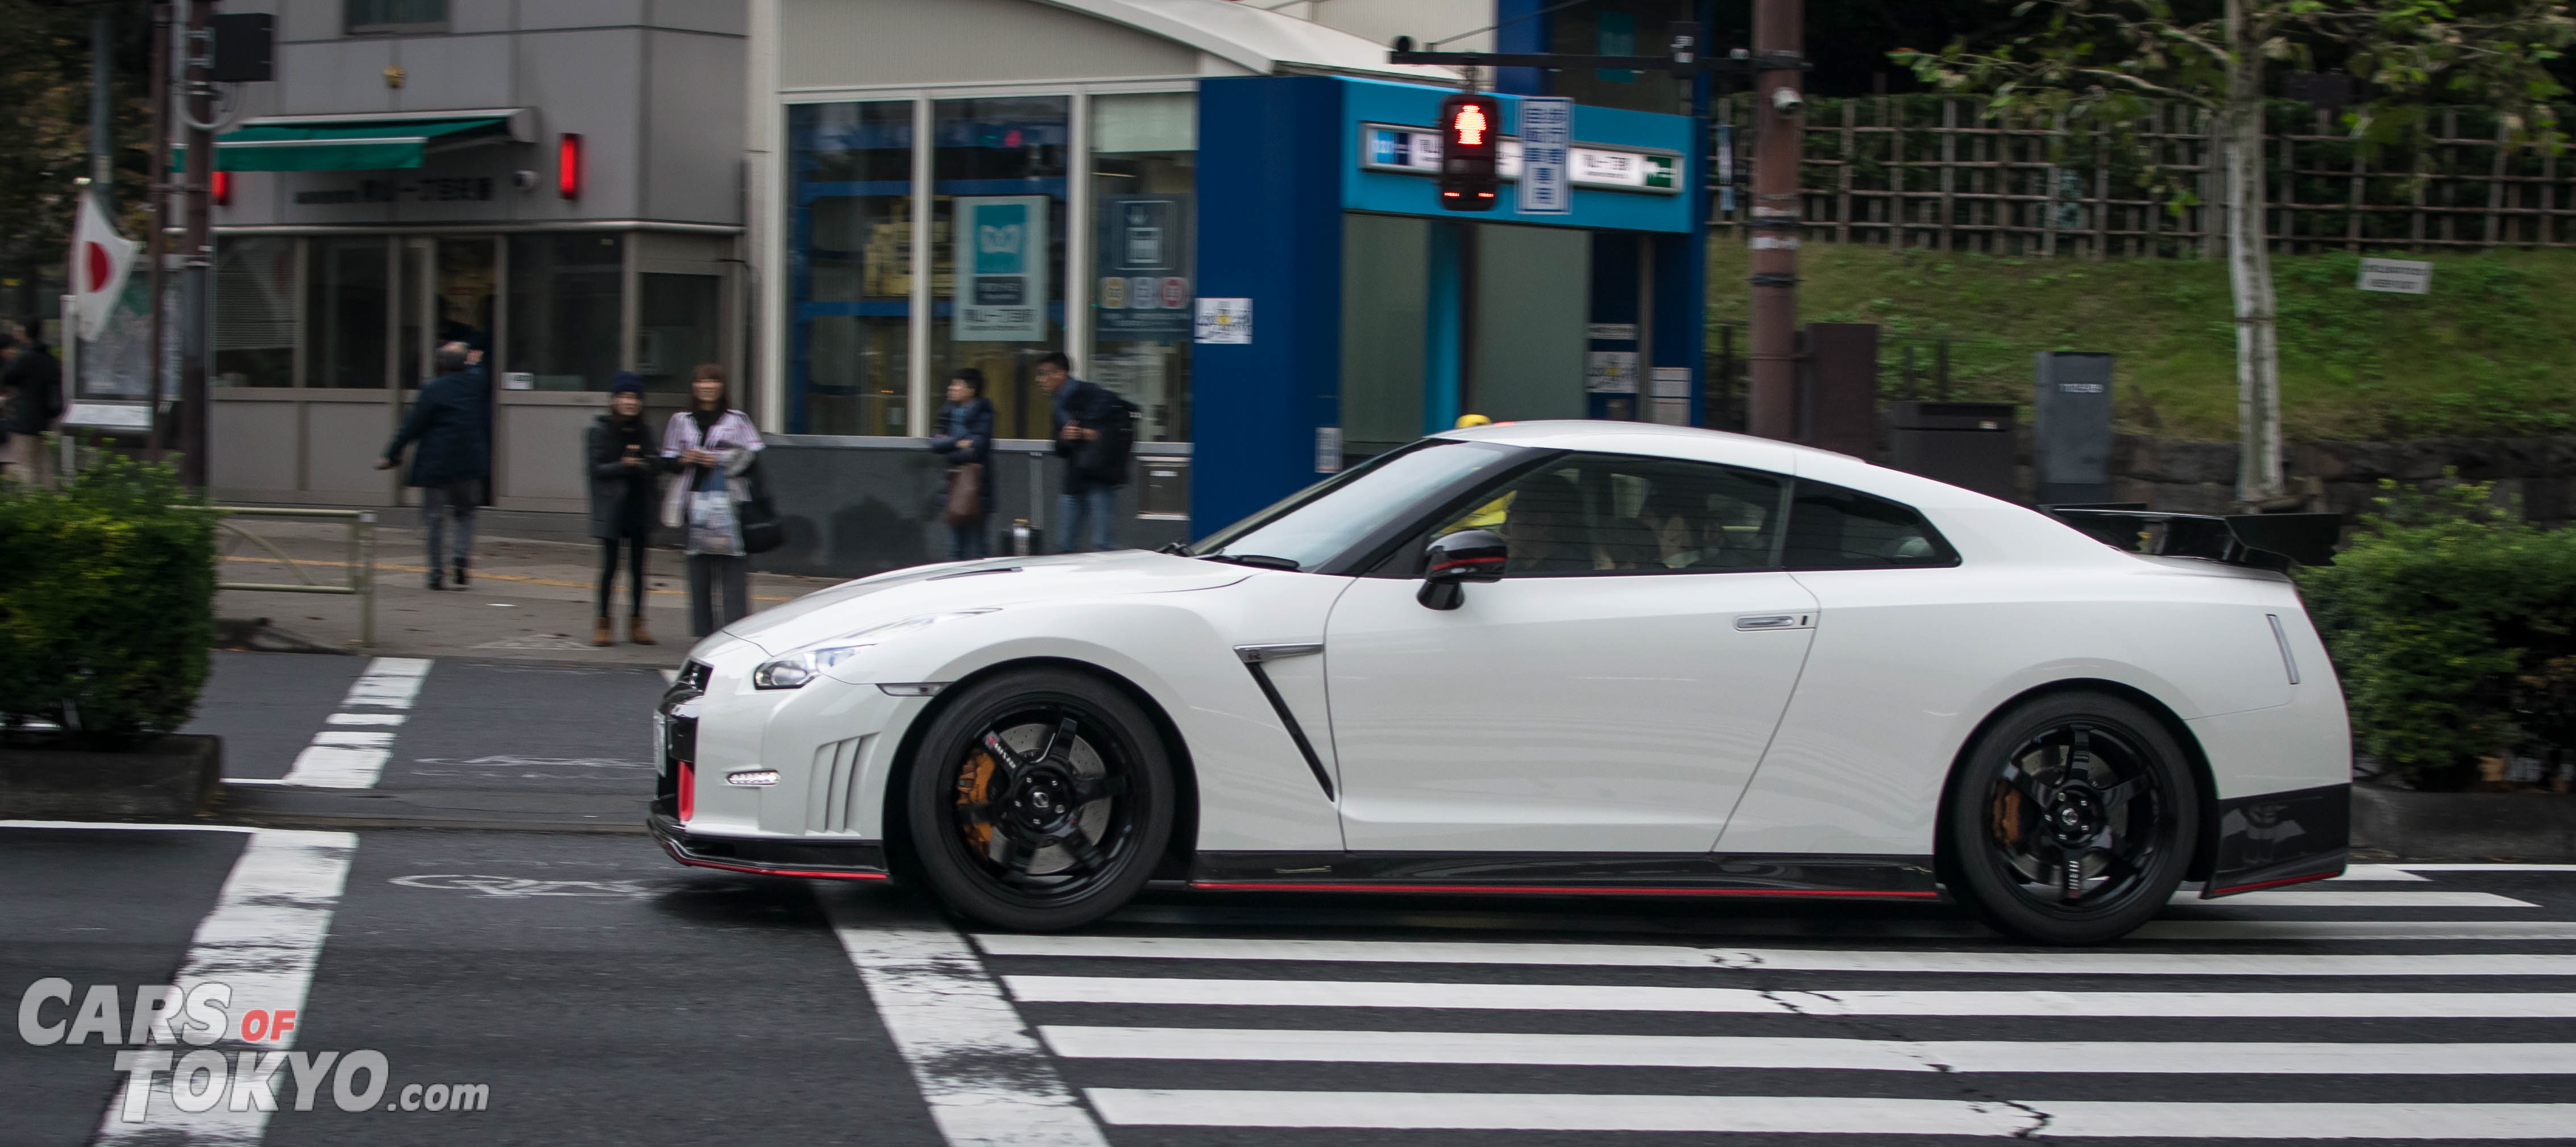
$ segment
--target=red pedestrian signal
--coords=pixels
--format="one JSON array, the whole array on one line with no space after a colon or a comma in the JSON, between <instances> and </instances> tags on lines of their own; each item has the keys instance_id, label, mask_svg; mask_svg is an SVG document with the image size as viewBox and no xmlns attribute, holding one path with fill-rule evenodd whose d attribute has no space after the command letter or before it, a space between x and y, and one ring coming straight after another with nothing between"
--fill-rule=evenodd
<instances>
[{"instance_id":1,"label":"red pedestrian signal","mask_svg":"<svg viewBox=\"0 0 2576 1147\"><path fill-rule=\"evenodd\" d=\"M1444 99L1441 112L1442 155L1438 181L1439 202L1444 209L1463 211L1491 211L1498 201L1498 171L1502 122L1500 101L1492 95L1459 92Z\"/></svg>"}]
</instances>

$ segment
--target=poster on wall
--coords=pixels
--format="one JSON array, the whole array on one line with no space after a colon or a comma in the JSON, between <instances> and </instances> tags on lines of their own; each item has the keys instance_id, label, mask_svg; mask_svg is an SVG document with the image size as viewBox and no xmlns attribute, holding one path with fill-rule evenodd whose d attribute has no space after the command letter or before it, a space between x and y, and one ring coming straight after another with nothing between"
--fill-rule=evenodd
<instances>
[{"instance_id":1,"label":"poster on wall","mask_svg":"<svg viewBox=\"0 0 2576 1147\"><path fill-rule=\"evenodd\" d=\"M954 198L953 266L958 269L952 339L959 342L1039 342L1046 341L1049 196L995 196Z\"/></svg>"},{"instance_id":2,"label":"poster on wall","mask_svg":"<svg viewBox=\"0 0 2576 1147\"><path fill-rule=\"evenodd\" d=\"M1189 193L1103 195L1095 212L1098 279L1094 295L1098 338L1110 340L1177 340L1192 332L1192 197Z\"/></svg>"}]
</instances>

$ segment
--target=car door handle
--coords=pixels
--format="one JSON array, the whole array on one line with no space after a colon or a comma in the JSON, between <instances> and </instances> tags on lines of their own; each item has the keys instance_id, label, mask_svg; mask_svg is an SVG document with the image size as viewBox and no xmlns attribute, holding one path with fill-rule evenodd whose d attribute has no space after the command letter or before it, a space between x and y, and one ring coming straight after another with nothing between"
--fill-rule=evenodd
<instances>
[{"instance_id":1,"label":"car door handle","mask_svg":"<svg viewBox=\"0 0 2576 1147\"><path fill-rule=\"evenodd\" d=\"M1742 631L1800 629L1812 627L1812 613L1785 613L1738 616L1735 621L1735 628Z\"/></svg>"}]
</instances>

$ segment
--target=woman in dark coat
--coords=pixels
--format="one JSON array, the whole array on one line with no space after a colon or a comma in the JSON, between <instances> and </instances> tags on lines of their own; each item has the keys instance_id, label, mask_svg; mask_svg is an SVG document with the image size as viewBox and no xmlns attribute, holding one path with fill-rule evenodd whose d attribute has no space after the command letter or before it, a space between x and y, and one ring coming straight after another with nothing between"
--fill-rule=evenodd
<instances>
[{"instance_id":1,"label":"woman in dark coat","mask_svg":"<svg viewBox=\"0 0 2576 1147\"><path fill-rule=\"evenodd\" d=\"M614 644L609 611L621 542L625 545L629 579L628 641L641 645L656 644L647 627L644 610L646 552L656 503L655 477L671 467L660 455L644 416L643 385L637 373L621 371L614 376L609 394L609 412L600 416L587 430L586 457L589 477L591 534L600 540L601 562L597 583L594 646Z\"/></svg>"},{"instance_id":2,"label":"woman in dark coat","mask_svg":"<svg viewBox=\"0 0 2576 1147\"><path fill-rule=\"evenodd\" d=\"M994 507L994 471L990 461L994 424L994 407L982 394L984 379L981 370L967 366L956 371L946 389L947 400L938 413L930 449L946 456L952 483L961 466L978 463L983 464L978 476L980 516L972 522L949 525L951 560L988 557L988 525Z\"/></svg>"}]
</instances>

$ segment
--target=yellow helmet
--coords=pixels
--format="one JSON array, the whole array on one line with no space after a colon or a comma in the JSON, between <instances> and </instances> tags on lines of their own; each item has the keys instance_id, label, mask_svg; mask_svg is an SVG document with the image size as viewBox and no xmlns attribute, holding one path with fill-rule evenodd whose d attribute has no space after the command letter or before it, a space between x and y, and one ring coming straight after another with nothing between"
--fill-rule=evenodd
<instances>
[{"instance_id":1,"label":"yellow helmet","mask_svg":"<svg viewBox=\"0 0 2576 1147\"><path fill-rule=\"evenodd\" d=\"M1459 416L1455 423L1455 428L1465 428L1488 425L1492 424L1492 420L1484 415L1470 413Z\"/></svg>"}]
</instances>

